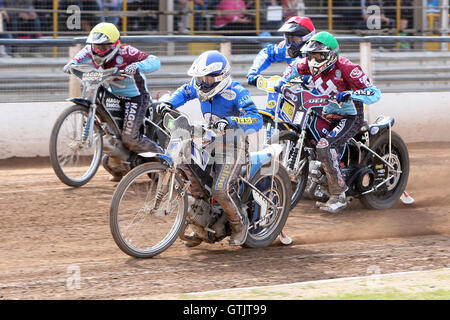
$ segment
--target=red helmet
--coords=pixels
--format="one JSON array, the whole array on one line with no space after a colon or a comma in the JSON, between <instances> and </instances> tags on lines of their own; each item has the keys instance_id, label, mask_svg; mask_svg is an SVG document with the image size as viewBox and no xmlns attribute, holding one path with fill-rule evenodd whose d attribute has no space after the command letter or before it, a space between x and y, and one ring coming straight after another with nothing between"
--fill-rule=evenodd
<instances>
[{"instance_id":1,"label":"red helmet","mask_svg":"<svg viewBox=\"0 0 450 320\"><path fill-rule=\"evenodd\" d=\"M288 19L284 24L278 31L283 33L285 37L286 42L286 46L288 53L291 58L295 58L300 55L300 51L302 47L315 33L315 28L313 23L309 17L294 16Z\"/></svg>"}]
</instances>

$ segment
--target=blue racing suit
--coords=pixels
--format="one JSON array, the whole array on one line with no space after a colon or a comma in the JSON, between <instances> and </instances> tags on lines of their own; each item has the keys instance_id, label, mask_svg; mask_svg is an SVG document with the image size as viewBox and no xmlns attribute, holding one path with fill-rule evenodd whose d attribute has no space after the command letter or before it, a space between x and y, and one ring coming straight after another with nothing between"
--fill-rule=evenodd
<instances>
[{"instance_id":1,"label":"blue racing suit","mask_svg":"<svg viewBox=\"0 0 450 320\"><path fill-rule=\"evenodd\" d=\"M252 65L247 72L247 76L248 84L256 86L256 79L259 74L264 70L268 68L272 63L277 62L285 62L290 65L295 59L290 57L287 52L285 42L284 40L276 44L270 44L259 52L254 60Z\"/></svg>"},{"instance_id":2,"label":"blue racing suit","mask_svg":"<svg viewBox=\"0 0 450 320\"><path fill-rule=\"evenodd\" d=\"M233 80L230 85L211 99L205 102L200 101L201 106L201 110L205 119L209 124L213 124L220 119L226 119L231 129L242 129L247 135L249 130L256 132L262 128L262 118L250 95L249 91L242 86L239 82ZM198 98L196 90L194 86L194 79L189 83L183 85L175 91L167 102L173 106L173 108L177 108L183 105L188 101Z\"/></svg>"},{"instance_id":3,"label":"blue racing suit","mask_svg":"<svg viewBox=\"0 0 450 320\"><path fill-rule=\"evenodd\" d=\"M224 136L216 138L214 142L213 181L211 190L212 196L222 207L233 231L244 223L247 218L242 209L240 198L235 187L237 178L245 161L245 136L262 128L263 121L247 89L243 88L239 82L231 80L231 83L222 91L209 100L204 102L200 101L201 106L201 110L205 119L210 125L222 119L226 120L230 129L239 129L236 134L232 135L228 133ZM180 107L188 101L198 97L197 92L194 86L194 79L189 83L183 85L174 92L167 102L175 108Z\"/></svg>"}]
</instances>

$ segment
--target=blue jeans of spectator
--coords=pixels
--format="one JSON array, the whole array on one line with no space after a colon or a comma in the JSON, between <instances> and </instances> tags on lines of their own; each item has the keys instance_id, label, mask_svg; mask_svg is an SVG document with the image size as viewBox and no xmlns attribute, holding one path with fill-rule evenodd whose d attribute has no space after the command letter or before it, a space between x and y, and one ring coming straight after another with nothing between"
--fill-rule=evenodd
<instances>
[{"instance_id":1,"label":"blue jeans of spectator","mask_svg":"<svg viewBox=\"0 0 450 320\"><path fill-rule=\"evenodd\" d=\"M118 27L120 19L120 17L118 16L107 16L109 17L105 17L105 21L113 24L117 26ZM116 7L104 7L105 10L112 11L121 11L122 9L121 5Z\"/></svg>"}]
</instances>

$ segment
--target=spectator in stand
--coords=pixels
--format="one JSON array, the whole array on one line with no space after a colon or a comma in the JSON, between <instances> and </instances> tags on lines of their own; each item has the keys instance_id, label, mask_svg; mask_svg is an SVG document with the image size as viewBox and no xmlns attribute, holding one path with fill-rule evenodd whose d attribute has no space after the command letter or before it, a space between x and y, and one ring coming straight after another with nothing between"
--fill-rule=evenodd
<instances>
[{"instance_id":1,"label":"spectator in stand","mask_svg":"<svg viewBox=\"0 0 450 320\"><path fill-rule=\"evenodd\" d=\"M103 0L103 6L104 10L117 12L122 10L123 2L123 0ZM105 21L113 24L118 27L119 26L120 18L119 16L107 16L109 17L105 17Z\"/></svg>"},{"instance_id":2,"label":"spectator in stand","mask_svg":"<svg viewBox=\"0 0 450 320\"><path fill-rule=\"evenodd\" d=\"M189 15L184 13L188 12L190 8L190 5L189 0L178 0L175 4L175 10L184 12L182 14L179 14L175 16L175 21L177 26L177 30L181 32L182 33L189 33L190 19Z\"/></svg>"},{"instance_id":3,"label":"spectator in stand","mask_svg":"<svg viewBox=\"0 0 450 320\"><path fill-rule=\"evenodd\" d=\"M90 32L93 26L103 21L104 19L100 14L86 13L86 11L101 11L102 5L101 0L59 0L59 10L65 12L67 11L67 8L74 5L79 7L81 11L81 31ZM61 24L61 28L70 31L80 31L80 29L67 29L67 25L68 17L74 13L62 13L59 20Z\"/></svg>"},{"instance_id":4,"label":"spectator in stand","mask_svg":"<svg viewBox=\"0 0 450 320\"><path fill-rule=\"evenodd\" d=\"M255 27L251 19L243 14L247 9L246 3L242 0L221 0L217 7L217 10L225 11L224 14L216 16L214 20L214 24L213 28L218 32L224 31L249 30L254 30ZM236 11L237 9L243 13L226 13L226 11ZM230 35L230 32L225 32L224 35ZM237 35L244 35L242 32Z\"/></svg>"},{"instance_id":5,"label":"spectator in stand","mask_svg":"<svg viewBox=\"0 0 450 320\"><path fill-rule=\"evenodd\" d=\"M380 20L381 28L395 28L395 20L389 18L385 15L384 4L383 0L360 0L360 4L362 12L362 17L363 21L359 25L359 29L371 29L372 26L371 21L368 21L370 17L376 13L368 11L368 7L375 6L379 8Z\"/></svg>"},{"instance_id":6,"label":"spectator in stand","mask_svg":"<svg viewBox=\"0 0 450 320\"><path fill-rule=\"evenodd\" d=\"M8 29L15 32L14 37L21 39L35 39L40 37L41 27L40 19L37 14L33 5L32 0L4 0L4 6L8 14L9 18ZM37 54L38 48L36 47L31 47L31 52ZM19 53L13 47L13 53L15 56L19 56ZM25 11L16 11L13 9L21 9Z\"/></svg>"},{"instance_id":7,"label":"spectator in stand","mask_svg":"<svg viewBox=\"0 0 450 320\"><path fill-rule=\"evenodd\" d=\"M401 0L401 7L400 14L401 12L400 27L400 32L405 34L405 30L412 27L413 9L409 8L414 5L411 0ZM395 22L396 19L397 11L395 7L397 6L397 0L385 0L385 7L391 7L391 9L386 9L386 16Z\"/></svg>"},{"instance_id":8,"label":"spectator in stand","mask_svg":"<svg viewBox=\"0 0 450 320\"><path fill-rule=\"evenodd\" d=\"M299 0L282 0L283 14L285 20L288 20L290 17L299 15L298 14Z\"/></svg>"},{"instance_id":9,"label":"spectator in stand","mask_svg":"<svg viewBox=\"0 0 450 320\"><path fill-rule=\"evenodd\" d=\"M38 10L49 10L50 11L47 12L37 12L39 18L41 23L41 30L44 31L52 31L53 27L53 14L50 10L51 10L53 9L53 1L51 0L33 0L33 4L35 9Z\"/></svg>"},{"instance_id":10,"label":"spectator in stand","mask_svg":"<svg viewBox=\"0 0 450 320\"><path fill-rule=\"evenodd\" d=\"M8 14L4 8L2 0L0 0L0 15L2 19L1 20L3 24L0 26L3 28L0 30L4 32L7 31L7 24L9 20L9 18ZM0 45L0 57L5 58L10 58L11 48L12 47ZM5 33L1 33L0 36L0 40L1 38L6 39L11 39L13 35Z\"/></svg>"},{"instance_id":11,"label":"spectator in stand","mask_svg":"<svg viewBox=\"0 0 450 320\"><path fill-rule=\"evenodd\" d=\"M104 22L104 18L100 15L96 15L95 13L85 13L81 15L85 18L83 19L82 17L82 25L84 21L83 31L90 31L93 27L99 23ZM82 3L82 10L85 11L102 11L103 5L101 1L102 0L83 0Z\"/></svg>"}]
</instances>

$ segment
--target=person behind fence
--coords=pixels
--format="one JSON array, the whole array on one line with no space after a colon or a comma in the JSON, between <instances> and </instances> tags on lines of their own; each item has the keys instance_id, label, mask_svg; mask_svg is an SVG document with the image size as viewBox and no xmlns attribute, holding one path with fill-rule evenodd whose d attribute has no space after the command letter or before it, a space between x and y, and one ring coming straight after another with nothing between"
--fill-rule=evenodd
<instances>
[{"instance_id":1,"label":"person behind fence","mask_svg":"<svg viewBox=\"0 0 450 320\"><path fill-rule=\"evenodd\" d=\"M247 80L249 85L256 86L257 79L261 72L269 67L273 62L285 62L288 64L292 63L301 53L301 48L315 33L315 28L313 23L310 18L306 17L295 16L288 19L278 31L283 33L285 40L284 40L277 44L270 44L259 52L255 58L252 65L247 72Z\"/></svg>"},{"instance_id":2,"label":"person behind fence","mask_svg":"<svg viewBox=\"0 0 450 320\"><path fill-rule=\"evenodd\" d=\"M105 69L116 67L132 77L120 77L111 85L109 89L115 96L119 97L121 106L125 111L122 132L122 141L124 146L137 153L146 152L163 152L162 148L140 132L143 125L143 120L150 101L150 95L147 88L147 81L144 73L157 71L160 67L160 58L140 51L132 46L121 44L120 37L120 33L116 26L110 23L103 22L95 26L91 31L86 41L87 45L70 61L63 68L64 72L69 73L72 65L79 65L91 60L95 68L101 67ZM122 175L119 171L120 163L116 163L115 159L109 159L106 155L103 160L103 164L106 170L113 176L110 180L115 181L121 180Z\"/></svg>"},{"instance_id":3,"label":"person behind fence","mask_svg":"<svg viewBox=\"0 0 450 320\"><path fill-rule=\"evenodd\" d=\"M2 19L0 19L3 23L0 27L1 27L3 32L7 31L7 22L9 21L9 17L7 11L4 9L2 0L0 0L0 15ZM0 45L0 58L10 58L11 48L12 47L8 46ZM12 39L12 35L7 33L1 33L0 35L0 39Z\"/></svg>"},{"instance_id":4,"label":"person behind fence","mask_svg":"<svg viewBox=\"0 0 450 320\"><path fill-rule=\"evenodd\" d=\"M395 20L391 19L386 16L384 7L385 7L383 0L360 0L361 11L361 15L362 21L358 25L358 29L375 29L382 28L380 29L389 28L395 28Z\"/></svg>"},{"instance_id":5,"label":"person behind fence","mask_svg":"<svg viewBox=\"0 0 450 320\"><path fill-rule=\"evenodd\" d=\"M247 32L245 34L250 34L251 34L250 30L254 30L255 26L251 19L244 14L247 9L246 4L244 0L221 0L217 6L217 10L223 11L225 13L216 16L214 20L213 28L216 32L227 31L239 31L243 30ZM224 35L230 35L230 32L225 32ZM245 35L240 31L238 35ZM230 13L226 11L233 11Z\"/></svg>"},{"instance_id":6,"label":"person behind fence","mask_svg":"<svg viewBox=\"0 0 450 320\"><path fill-rule=\"evenodd\" d=\"M245 241L247 236L249 223L246 215L242 208L240 199L235 187L235 183L245 159L245 136L262 128L262 119L247 89L231 77L231 67L226 57L218 51L213 50L202 53L194 62L187 73L194 78L188 83L183 85L174 92L166 102L159 105L158 112L163 113L177 108L194 99L199 99L204 118L211 128L212 127L226 135L216 138L214 146L214 174L212 195L222 207L231 226L232 232L229 243L234 246L242 245ZM193 239L199 240L185 243L188 247L200 244L201 241L194 233Z\"/></svg>"},{"instance_id":7,"label":"person behind fence","mask_svg":"<svg viewBox=\"0 0 450 320\"><path fill-rule=\"evenodd\" d=\"M40 37L41 27L41 23L39 18L34 8L32 0L4 0L4 6L8 13L9 17L8 29L13 32L15 32L15 37L23 39L35 39ZM37 53L38 47L33 46L30 48L32 53ZM19 57L19 53L15 53L15 56ZM19 11L13 10L15 9L19 9Z\"/></svg>"},{"instance_id":8,"label":"person behind fence","mask_svg":"<svg viewBox=\"0 0 450 320\"><path fill-rule=\"evenodd\" d=\"M334 128L326 137L319 140L316 147L317 158L321 163L327 177L330 195L329 200L325 203L318 202L317 205L321 210L334 213L343 209L348 205L345 193L348 189L340 171L340 158L343 152L345 143L355 135L361 128L364 118L363 104L371 104L376 102L380 99L381 93L379 89L372 85L360 66L351 62L340 54L338 42L334 36L327 32L320 32L311 38L302 49L305 58L296 60L286 71L283 77L275 87L277 93L285 90L285 84L294 77L302 75L311 75L315 89L322 94L335 95L335 103L331 103L323 108L324 116L333 123Z\"/></svg>"}]
</instances>

